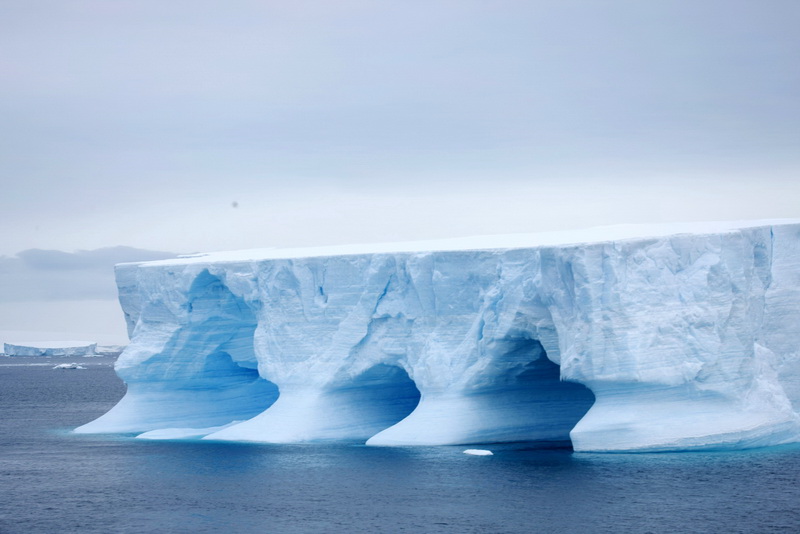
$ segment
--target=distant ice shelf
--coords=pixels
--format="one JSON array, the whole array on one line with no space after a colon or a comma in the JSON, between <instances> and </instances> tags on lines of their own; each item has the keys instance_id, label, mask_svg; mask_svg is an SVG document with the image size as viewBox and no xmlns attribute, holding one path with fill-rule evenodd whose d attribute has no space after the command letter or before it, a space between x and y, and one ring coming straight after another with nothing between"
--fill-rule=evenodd
<instances>
[{"instance_id":1,"label":"distant ice shelf","mask_svg":"<svg viewBox=\"0 0 800 534\"><path fill-rule=\"evenodd\" d=\"M646 226L626 226L546 234L480 237L431 242L216 253L116 267L117 283L131 341L116 363L116 372L129 385L125 397L109 413L75 430L82 433L138 433L145 439L205 439L280 443L346 441L388 446L474 444L524 441L572 445L576 451L660 451L745 448L800 442L800 220Z\"/></svg>"},{"instance_id":2,"label":"distant ice shelf","mask_svg":"<svg viewBox=\"0 0 800 534\"><path fill-rule=\"evenodd\" d=\"M50 341L44 342L16 341L12 342L4 343L4 353L9 356L64 356L68 357L87 356L94 356L97 346L96 342L80 341Z\"/></svg>"}]
</instances>

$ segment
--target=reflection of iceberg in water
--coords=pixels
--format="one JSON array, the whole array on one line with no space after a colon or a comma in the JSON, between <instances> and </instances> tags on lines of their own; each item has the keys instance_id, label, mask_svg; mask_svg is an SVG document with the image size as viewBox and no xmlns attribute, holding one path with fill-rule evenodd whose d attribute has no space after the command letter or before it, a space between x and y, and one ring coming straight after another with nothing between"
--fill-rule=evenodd
<instances>
[{"instance_id":1,"label":"reflection of iceberg in water","mask_svg":"<svg viewBox=\"0 0 800 534\"><path fill-rule=\"evenodd\" d=\"M117 266L117 279L132 341L117 363L117 372L128 384L128 393L112 411L76 431L145 433L142 438L294 442L332 440L365 442L371 445L422 445L530 441L572 445L578 450L612 451L750 447L798 441L800 398L800 224L767 223L597 229L579 233L479 238L425 243L295 250L241 251Z\"/></svg>"}]
</instances>

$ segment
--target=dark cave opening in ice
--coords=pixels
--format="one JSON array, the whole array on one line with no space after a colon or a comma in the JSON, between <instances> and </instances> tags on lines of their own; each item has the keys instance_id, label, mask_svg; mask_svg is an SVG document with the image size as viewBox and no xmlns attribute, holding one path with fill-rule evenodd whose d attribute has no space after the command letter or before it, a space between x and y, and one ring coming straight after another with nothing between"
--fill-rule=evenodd
<instances>
[{"instance_id":1,"label":"dark cave opening in ice","mask_svg":"<svg viewBox=\"0 0 800 534\"><path fill-rule=\"evenodd\" d=\"M333 407L332 412L339 415L331 419L331 425L342 424L342 430L349 438L364 441L375 434L397 423L409 415L418 405L421 395L415 384L404 369L395 365L377 364L351 379L341 381L336 385L326 390L324 396L326 404ZM349 431L344 432L345 427L349 427Z\"/></svg>"},{"instance_id":2,"label":"dark cave opening in ice","mask_svg":"<svg viewBox=\"0 0 800 534\"><path fill-rule=\"evenodd\" d=\"M560 366L550 360L540 342L534 339L520 339L506 342L503 356L497 359L499 372L484 378L481 385L474 391L476 402L484 408L486 417L493 418L495 424L487 427L484 442L530 442L532 446L547 448L571 447L570 432L593 405L595 397L591 390L581 384L560 380Z\"/></svg>"},{"instance_id":3,"label":"dark cave opening in ice","mask_svg":"<svg viewBox=\"0 0 800 534\"><path fill-rule=\"evenodd\" d=\"M139 432L169 428L208 428L248 419L264 411L277 400L279 393L275 384L259 376L253 343L253 338L257 322L255 315L243 300L232 293L222 281L205 270L196 277L187 296L185 326L178 331L156 352L146 359L147 366L117 371L128 384L128 393L110 412L81 430L91 432L94 426L117 432Z\"/></svg>"}]
</instances>

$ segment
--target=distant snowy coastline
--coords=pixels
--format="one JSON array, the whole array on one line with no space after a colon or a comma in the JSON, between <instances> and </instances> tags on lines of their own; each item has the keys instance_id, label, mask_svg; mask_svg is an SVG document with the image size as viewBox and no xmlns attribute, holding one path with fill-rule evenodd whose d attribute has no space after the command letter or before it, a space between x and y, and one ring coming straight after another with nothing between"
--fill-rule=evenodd
<instances>
[{"instance_id":1,"label":"distant snowy coastline","mask_svg":"<svg viewBox=\"0 0 800 534\"><path fill-rule=\"evenodd\" d=\"M88 356L95 356L97 346L96 342L69 340L71 341L22 341L8 342L4 343L4 353L9 356L63 356L67 357Z\"/></svg>"}]
</instances>

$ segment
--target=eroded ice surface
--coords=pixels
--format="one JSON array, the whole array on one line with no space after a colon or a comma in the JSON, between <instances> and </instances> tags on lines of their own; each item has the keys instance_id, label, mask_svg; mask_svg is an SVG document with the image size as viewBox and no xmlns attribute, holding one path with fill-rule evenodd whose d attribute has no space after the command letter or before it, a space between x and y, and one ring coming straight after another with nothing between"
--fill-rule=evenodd
<instances>
[{"instance_id":1,"label":"eroded ice surface","mask_svg":"<svg viewBox=\"0 0 800 534\"><path fill-rule=\"evenodd\" d=\"M800 440L800 224L797 220L612 228L538 235L500 236L420 243L218 253L117 267L117 282L132 341L115 365L129 390L117 407L77 432L135 432L150 436L274 442L348 440L377 445L463 444L519 441L570 442L577 451L612 451L738 448L785 443Z\"/></svg>"}]
</instances>

